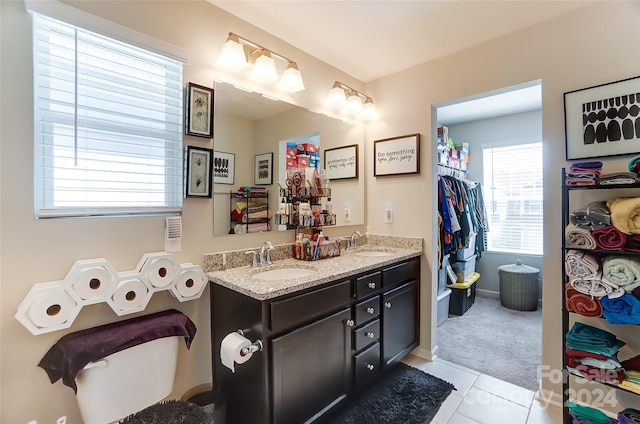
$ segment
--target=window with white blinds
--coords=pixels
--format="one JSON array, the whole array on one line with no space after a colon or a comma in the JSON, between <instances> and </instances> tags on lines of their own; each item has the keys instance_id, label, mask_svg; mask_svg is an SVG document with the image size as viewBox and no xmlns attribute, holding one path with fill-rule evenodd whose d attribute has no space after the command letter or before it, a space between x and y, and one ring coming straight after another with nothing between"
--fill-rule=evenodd
<instances>
[{"instance_id":1,"label":"window with white blinds","mask_svg":"<svg viewBox=\"0 0 640 424\"><path fill-rule=\"evenodd\" d=\"M183 62L34 13L34 93L35 157L35 205L36 217L125 215L136 214L168 214L181 212L183 194L182 151Z\"/></svg>"},{"instance_id":2,"label":"window with white blinds","mask_svg":"<svg viewBox=\"0 0 640 424\"><path fill-rule=\"evenodd\" d=\"M487 235L487 250L492 251L541 255L543 251L543 209L542 142L530 143L499 147L483 148L483 193L486 211L489 219L489 231Z\"/></svg>"}]
</instances>

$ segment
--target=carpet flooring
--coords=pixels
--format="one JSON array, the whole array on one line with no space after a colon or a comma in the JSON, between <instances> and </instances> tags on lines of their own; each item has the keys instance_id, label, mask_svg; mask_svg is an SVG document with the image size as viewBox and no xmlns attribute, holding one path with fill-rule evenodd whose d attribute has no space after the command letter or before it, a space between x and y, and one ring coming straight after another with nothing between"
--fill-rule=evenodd
<instances>
[{"instance_id":1,"label":"carpet flooring","mask_svg":"<svg viewBox=\"0 0 640 424\"><path fill-rule=\"evenodd\" d=\"M386 373L384 377L348 403L344 405L334 414L326 418L328 423L335 424L422 424L429 423L436 414L442 403L455 388L449 383L415 368L402 363L398 363Z\"/></svg>"},{"instance_id":2,"label":"carpet flooring","mask_svg":"<svg viewBox=\"0 0 640 424\"><path fill-rule=\"evenodd\" d=\"M542 339L541 335L542 319L541 307L536 311L516 311L502 307L499 298L486 297L477 295L473 305L461 316L450 315L437 329L437 342L439 349L435 355L445 360L534 391L539 389L538 372L541 361L541 353Z\"/></svg>"}]
</instances>

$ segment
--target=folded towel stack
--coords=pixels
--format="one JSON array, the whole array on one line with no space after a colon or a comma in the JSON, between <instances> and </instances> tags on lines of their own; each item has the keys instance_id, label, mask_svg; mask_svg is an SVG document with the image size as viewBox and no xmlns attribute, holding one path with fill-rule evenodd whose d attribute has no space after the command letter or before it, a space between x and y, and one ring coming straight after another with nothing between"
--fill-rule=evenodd
<instances>
[{"instance_id":1,"label":"folded towel stack","mask_svg":"<svg viewBox=\"0 0 640 424\"><path fill-rule=\"evenodd\" d=\"M617 172L615 173L611 173L603 174L597 178L597 184L602 186L617 185L632 185L640 182L638 175L632 172Z\"/></svg>"},{"instance_id":2,"label":"folded towel stack","mask_svg":"<svg viewBox=\"0 0 640 424\"><path fill-rule=\"evenodd\" d=\"M596 185L596 179L600 176L603 163L600 161L590 161L588 162L578 162L571 164L569 171L566 175L565 182L566 186L573 186Z\"/></svg>"},{"instance_id":3,"label":"folded towel stack","mask_svg":"<svg viewBox=\"0 0 640 424\"><path fill-rule=\"evenodd\" d=\"M622 382L621 381L621 386L626 389L634 392L640 394L640 355L635 356L622 362L622 365L625 371L625 375L626 379ZM638 416L640 419L640 414Z\"/></svg>"},{"instance_id":4,"label":"folded towel stack","mask_svg":"<svg viewBox=\"0 0 640 424\"><path fill-rule=\"evenodd\" d=\"M566 336L565 343L567 362L567 368L571 373L590 380L614 384L619 384L626 378L622 366L617 359L618 350L627 343L617 339L615 335L604 330L596 328L576 321Z\"/></svg>"}]
</instances>

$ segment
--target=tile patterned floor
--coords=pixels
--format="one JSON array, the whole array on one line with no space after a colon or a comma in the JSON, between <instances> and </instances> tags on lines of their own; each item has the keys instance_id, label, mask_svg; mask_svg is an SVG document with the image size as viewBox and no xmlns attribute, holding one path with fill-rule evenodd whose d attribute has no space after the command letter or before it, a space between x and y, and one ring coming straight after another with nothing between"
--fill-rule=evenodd
<instances>
[{"instance_id":1,"label":"tile patterned floor","mask_svg":"<svg viewBox=\"0 0 640 424\"><path fill-rule=\"evenodd\" d=\"M453 384L457 389L444 402L431 424L562 424L562 410L558 407L544 404L534 398L534 392L460 366L438 358L431 362L415 356L411 355L405 357L404 362Z\"/></svg>"}]
</instances>

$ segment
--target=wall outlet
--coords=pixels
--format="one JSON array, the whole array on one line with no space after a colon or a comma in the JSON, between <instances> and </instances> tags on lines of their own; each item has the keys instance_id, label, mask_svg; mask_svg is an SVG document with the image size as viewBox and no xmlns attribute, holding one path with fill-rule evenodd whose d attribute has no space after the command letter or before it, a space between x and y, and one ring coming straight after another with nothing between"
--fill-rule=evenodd
<instances>
[{"instance_id":1,"label":"wall outlet","mask_svg":"<svg viewBox=\"0 0 640 424\"><path fill-rule=\"evenodd\" d=\"M385 203L384 211L384 215L385 223L392 223L393 221L393 211L390 203Z\"/></svg>"}]
</instances>

